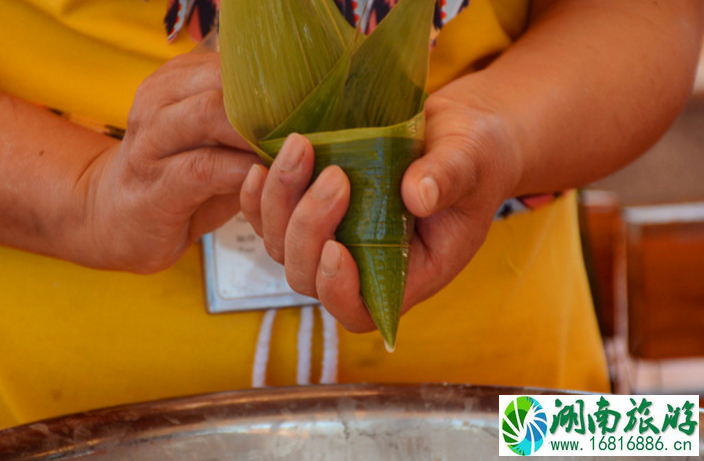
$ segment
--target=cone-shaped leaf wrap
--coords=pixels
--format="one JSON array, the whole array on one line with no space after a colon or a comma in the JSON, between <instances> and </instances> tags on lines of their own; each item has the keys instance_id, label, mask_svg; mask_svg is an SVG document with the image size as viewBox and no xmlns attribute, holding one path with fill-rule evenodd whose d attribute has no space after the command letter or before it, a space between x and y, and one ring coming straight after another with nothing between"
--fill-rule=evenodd
<instances>
[{"instance_id":1,"label":"cone-shaped leaf wrap","mask_svg":"<svg viewBox=\"0 0 704 461\"><path fill-rule=\"evenodd\" d=\"M315 178L326 166L338 164L350 178L351 190L350 207L337 231L337 239L349 249L359 268L362 296L389 349L393 349L403 300L413 220L401 201L401 179L407 167L422 153L424 125L423 110L428 61L428 43L435 0L402 0L367 38L346 23L332 0L222 0L220 23L220 40L225 104L230 121L266 162L272 161L289 133L297 132L306 135L315 148Z\"/></svg>"}]
</instances>

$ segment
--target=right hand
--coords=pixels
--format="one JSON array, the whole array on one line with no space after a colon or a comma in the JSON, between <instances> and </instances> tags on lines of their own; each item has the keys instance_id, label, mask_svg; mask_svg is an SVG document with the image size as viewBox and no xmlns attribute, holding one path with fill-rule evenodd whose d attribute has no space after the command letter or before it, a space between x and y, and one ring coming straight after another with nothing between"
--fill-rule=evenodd
<instances>
[{"instance_id":1,"label":"right hand","mask_svg":"<svg viewBox=\"0 0 704 461\"><path fill-rule=\"evenodd\" d=\"M449 86L428 98L426 105L425 155L410 165L403 177L401 191L405 206L417 217L410 253L406 289L402 313L441 290L469 263L485 239L497 210L504 200L510 197L523 171L510 118L498 106L478 95L471 104L460 103L455 87ZM263 240L269 254L285 267L288 283L297 292L319 299L325 308L349 331L365 332L376 328L361 296L358 268L348 249L336 241L335 232L348 208L351 186L348 178L339 166L328 166L309 187L314 167L314 146L304 137L293 133L285 142L269 170L260 165L253 166L241 193L242 211Z\"/></svg>"},{"instance_id":2,"label":"right hand","mask_svg":"<svg viewBox=\"0 0 704 461\"><path fill-rule=\"evenodd\" d=\"M223 103L219 55L215 53L182 55L169 61L143 82L137 91L129 116L126 134L123 141L110 147L88 167L80 180L85 180L85 219L90 245L94 250L94 258L88 265L150 274L165 269L176 262L193 242L206 233L216 229L239 211L239 191L248 169L259 160L244 139L230 126Z\"/></svg>"}]
</instances>

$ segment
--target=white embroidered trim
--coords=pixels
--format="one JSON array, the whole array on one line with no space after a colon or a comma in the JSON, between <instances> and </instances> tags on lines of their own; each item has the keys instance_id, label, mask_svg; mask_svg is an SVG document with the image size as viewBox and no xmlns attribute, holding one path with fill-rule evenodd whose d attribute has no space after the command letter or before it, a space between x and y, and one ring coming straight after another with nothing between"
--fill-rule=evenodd
<instances>
[{"instance_id":1,"label":"white embroidered trim","mask_svg":"<svg viewBox=\"0 0 704 461\"><path fill-rule=\"evenodd\" d=\"M297 372L296 381L298 385L311 385L312 357L312 346L314 330L314 306L303 306L300 311L300 320L297 338ZM337 321L320 305L318 305L322 321L323 331L323 351L320 384L331 384L337 382L339 362L339 342ZM266 376L272 338L273 325L277 309L268 309L262 318L256 346L252 375L252 388L266 387Z\"/></svg>"},{"instance_id":2,"label":"white embroidered trim","mask_svg":"<svg viewBox=\"0 0 704 461\"><path fill-rule=\"evenodd\" d=\"M257 388L264 387L266 380L266 374L273 328L273 324L276 313L276 309L271 309L266 311L263 317L258 337L255 353L252 375L252 387Z\"/></svg>"},{"instance_id":3,"label":"white embroidered trim","mask_svg":"<svg viewBox=\"0 0 704 461\"><path fill-rule=\"evenodd\" d=\"M323 325L323 350L322 369L320 381L321 384L331 384L337 382L339 355L339 343L336 319L330 315L322 305L318 305L321 314Z\"/></svg>"},{"instance_id":4,"label":"white embroidered trim","mask_svg":"<svg viewBox=\"0 0 704 461\"><path fill-rule=\"evenodd\" d=\"M314 315L313 306L303 306L300 311L300 320L297 341L297 374L296 381L298 385L309 385L311 380L311 367L313 330L314 320Z\"/></svg>"}]
</instances>

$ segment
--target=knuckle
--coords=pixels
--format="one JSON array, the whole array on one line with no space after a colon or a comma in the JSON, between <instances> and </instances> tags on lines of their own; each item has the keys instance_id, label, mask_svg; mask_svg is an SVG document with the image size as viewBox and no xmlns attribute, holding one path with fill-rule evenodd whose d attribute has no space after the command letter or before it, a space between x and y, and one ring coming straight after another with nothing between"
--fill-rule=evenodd
<instances>
[{"instance_id":1,"label":"knuckle","mask_svg":"<svg viewBox=\"0 0 704 461\"><path fill-rule=\"evenodd\" d=\"M291 234L287 237L294 241L306 241L305 239L310 237L316 231L317 227L314 223L314 210L309 210L305 203L300 203L294 210L290 219L288 233Z\"/></svg>"},{"instance_id":2,"label":"knuckle","mask_svg":"<svg viewBox=\"0 0 704 461\"><path fill-rule=\"evenodd\" d=\"M160 170L154 163L146 161L145 159L139 156L129 156L126 160L126 168L128 177L131 177L142 183L154 183L157 181L160 174Z\"/></svg>"},{"instance_id":3,"label":"knuckle","mask_svg":"<svg viewBox=\"0 0 704 461\"><path fill-rule=\"evenodd\" d=\"M250 223L255 233L258 237L263 238L263 231L262 233L260 218L251 217L247 217L247 219Z\"/></svg>"},{"instance_id":4,"label":"knuckle","mask_svg":"<svg viewBox=\"0 0 704 461\"><path fill-rule=\"evenodd\" d=\"M298 266L294 268L287 264L286 269L286 276L289 286L295 291L306 296L314 297L318 296L314 287L314 282L312 282L310 277Z\"/></svg>"},{"instance_id":5,"label":"knuckle","mask_svg":"<svg viewBox=\"0 0 704 461\"><path fill-rule=\"evenodd\" d=\"M260 224L261 220L261 215L258 208L256 206L250 199L241 194L240 197L240 203L241 211L245 219L251 226L256 234L262 239L262 233Z\"/></svg>"},{"instance_id":6,"label":"knuckle","mask_svg":"<svg viewBox=\"0 0 704 461\"><path fill-rule=\"evenodd\" d=\"M217 169L217 163L207 150L201 149L190 156L186 166L188 170L187 174L198 184L205 185L211 185L214 181Z\"/></svg>"},{"instance_id":7,"label":"knuckle","mask_svg":"<svg viewBox=\"0 0 704 461\"><path fill-rule=\"evenodd\" d=\"M284 255L284 251L282 243L277 239L273 239L265 232L263 239L266 250L270 257L280 264L284 264L285 260Z\"/></svg>"},{"instance_id":8,"label":"knuckle","mask_svg":"<svg viewBox=\"0 0 704 461\"><path fill-rule=\"evenodd\" d=\"M160 180L164 173L164 170L159 162L153 161L146 149L139 147L142 143L134 141L126 137L122 142L122 148L117 151L115 158L115 172L119 175L118 178L125 187L130 187L139 184L143 185L154 184Z\"/></svg>"},{"instance_id":9,"label":"knuckle","mask_svg":"<svg viewBox=\"0 0 704 461\"><path fill-rule=\"evenodd\" d=\"M443 196L451 196L454 192L461 191L469 192L475 189L477 172L472 159L471 150L460 147L449 150L443 155L436 159L434 167L439 173L440 179L438 186Z\"/></svg>"},{"instance_id":10,"label":"knuckle","mask_svg":"<svg viewBox=\"0 0 704 461\"><path fill-rule=\"evenodd\" d=\"M128 114L126 134L125 136L129 136L141 130L142 124L142 118L136 106L133 106L131 110L130 110Z\"/></svg>"},{"instance_id":11,"label":"knuckle","mask_svg":"<svg viewBox=\"0 0 704 461\"><path fill-rule=\"evenodd\" d=\"M259 205L259 202L256 197L250 196L244 189L240 192L239 199L240 203L243 214L246 220L253 224L261 220L261 209ZM262 233L258 232L260 238Z\"/></svg>"},{"instance_id":12,"label":"knuckle","mask_svg":"<svg viewBox=\"0 0 704 461\"><path fill-rule=\"evenodd\" d=\"M197 115L203 116L207 119L211 118L213 114L219 114L223 106L222 92L218 90L209 90L204 92L195 99L193 110Z\"/></svg>"},{"instance_id":13,"label":"knuckle","mask_svg":"<svg viewBox=\"0 0 704 461\"><path fill-rule=\"evenodd\" d=\"M431 94L426 101L424 107L426 114L429 118L445 110L449 107L458 105L456 101L443 95L437 94Z\"/></svg>"},{"instance_id":14,"label":"knuckle","mask_svg":"<svg viewBox=\"0 0 704 461\"><path fill-rule=\"evenodd\" d=\"M128 114L126 131L126 135L132 135L135 133L140 131L144 124L143 104L141 104L141 100L135 98L135 100Z\"/></svg>"},{"instance_id":15,"label":"knuckle","mask_svg":"<svg viewBox=\"0 0 704 461\"><path fill-rule=\"evenodd\" d=\"M214 53L212 59L210 59L203 64L201 68L206 74L208 78L214 81L221 82L221 68L220 61L218 55Z\"/></svg>"},{"instance_id":16,"label":"knuckle","mask_svg":"<svg viewBox=\"0 0 704 461\"><path fill-rule=\"evenodd\" d=\"M310 252L310 242L319 242L322 248L323 243L329 239L334 238L334 228L327 228L325 222L313 215L316 211L302 203L296 207L291 215L286 231L285 239L286 243L286 248L290 255L297 260L304 258L309 261L313 256Z\"/></svg>"},{"instance_id":17,"label":"knuckle","mask_svg":"<svg viewBox=\"0 0 704 461\"><path fill-rule=\"evenodd\" d=\"M161 174L163 169L161 164L157 160L161 151L161 147L148 130L138 131L128 129L122 142L122 147L119 151L118 159L125 165L128 172L137 178L154 180L158 179Z\"/></svg>"},{"instance_id":18,"label":"knuckle","mask_svg":"<svg viewBox=\"0 0 704 461\"><path fill-rule=\"evenodd\" d=\"M151 99L154 93L160 88L160 79L158 74L152 74L143 80L136 90L134 98L135 104L142 103Z\"/></svg>"},{"instance_id":19,"label":"knuckle","mask_svg":"<svg viewBox=\"0 0 704 461\"><path fill-rule=\"evenodd\" d=\"M155 77L149 77L141 83L136 91L132 106L128 114L127 125L127 131L135 132L148 125L153 118L155 101L155 93L158 89L154 83Z\"/></svg>"},{"instance_id":20,"label":"knuckle","mask_svg":"<svg viewBox=\"0 0 704 461\"><path fill-rule=\"evenodd\" d=\"M136 90L134 100L136 101L140 101L149 95L153 91L153 87L152 82L156 79L154 75L151 75L146 78L141 83Z\"/></svg>"},{"instance_id":21,"label":"knuckle","mask_svg":"<svg viewBox=\"0 0 704 461\"><path fill-rule=\"evenodd\" d=\"M317 297L316 284L316 275L319 258L314 257L315 253L311 249L302 245L300 240L291 242L291 234L287 232L285 243L286 260L290 263L285 266L287 280L289 284L296 292L313 297ZM295 264L291 264L290 261L295 261Z\"/></svg>"},{"instance_id":22,"label":"knuckle","mask_svg":"<svg viewBox=\"0 0 704 461\"><path fill-rule=\"evenodd\" d=\"M222 93L220 90L209 90L198 95L186 104L182 104L182 110L187 111L183 118L188 120L191 127L203 133L207 143L217 143L217 131L225 112Z\"/></svg>"}]
</instances>

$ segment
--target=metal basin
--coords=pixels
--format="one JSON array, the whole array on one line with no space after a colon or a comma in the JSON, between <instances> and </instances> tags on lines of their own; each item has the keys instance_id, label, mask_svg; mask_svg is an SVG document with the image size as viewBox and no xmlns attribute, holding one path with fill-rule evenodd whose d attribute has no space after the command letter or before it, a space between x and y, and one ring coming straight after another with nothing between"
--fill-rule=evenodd
<instances>
[{"instance_id":1,"label":"metal basin","mask_svg":"<svg viewBox=\"0 0 704 461\"><path fill-rule=\"evenodd\" d=\"M69 416L36 423L0 432L0 460L59 460L79 458L83 460L188 460L199 461L230 460L365 460L402 461L423 460L498 460L498 394L551 394L556 392L527 389L449 385L395 386L363 385L342 385L238 391L133 405ZM704 451L700 426L700 457Z\"/></svg>"}]
</instances>

